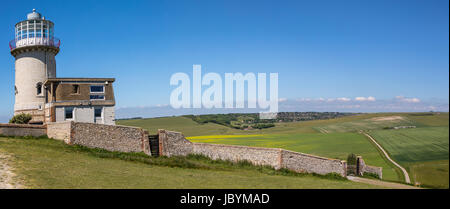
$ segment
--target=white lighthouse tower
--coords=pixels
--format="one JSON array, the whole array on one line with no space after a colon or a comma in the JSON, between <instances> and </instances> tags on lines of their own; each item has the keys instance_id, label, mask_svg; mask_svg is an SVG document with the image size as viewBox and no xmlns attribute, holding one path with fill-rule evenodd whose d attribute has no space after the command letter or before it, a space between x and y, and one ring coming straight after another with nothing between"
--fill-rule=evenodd
<instances>
[{"instance_id":1,"label":"white lighthouse tower","mask_svg":"<svg viewBox=\"0 0 450 209\"><path fill-rule=\"evenodd\" d=\"M56 67L55 56L59 53L60 40L54 37L54 23L46 19L33 9L33 12L27 15L27 19L19 22L15 26L15 38L9 44L11 50L11 54L15 57L15 97L14 114L27 113L33 116L31 123L42 123L44 120L44 109L46 98L44 87L44 83L47 79L56 77Z\"/></svg>"}]
</instances>

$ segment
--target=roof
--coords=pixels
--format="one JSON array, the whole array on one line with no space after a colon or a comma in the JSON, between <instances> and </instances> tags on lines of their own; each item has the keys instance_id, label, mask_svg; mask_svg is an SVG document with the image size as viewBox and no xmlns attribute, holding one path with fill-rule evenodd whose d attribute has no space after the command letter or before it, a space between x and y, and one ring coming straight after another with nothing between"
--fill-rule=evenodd
<instances>
[{"instance_id":1,"label":"roof","mask_svg":"<svg viewBox=\"0 0 450 209\"><path fill-rule=\"evenodd\" d=\"M115 78L48 78L44 83L44 84L58 82L106 82L106 81L110 82L114 82L115 80Z\"/></svg>"}]
</instances>

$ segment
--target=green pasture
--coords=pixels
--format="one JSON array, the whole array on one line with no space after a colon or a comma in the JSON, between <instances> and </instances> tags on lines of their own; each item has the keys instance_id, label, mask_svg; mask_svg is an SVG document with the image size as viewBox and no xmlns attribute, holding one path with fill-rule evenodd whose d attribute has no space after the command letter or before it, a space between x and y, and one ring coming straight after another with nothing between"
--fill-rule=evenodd
<instances>
[{"instance_id":1,"label":"green pasture","mask_svg":"<svg viewBox=\"0 0 450 209\"><path fill-rule=\"evenodd\" d=\"M319 126L315 127L319 132L327 133L340 132L356 132L360 130L365 130L384 129L396 127L401 126L418 126L418 123L406 117L393 115L395 116L372 117L374 118L367 119L350 121L348 122L336 123L323 126Z\"/></svg>"},{"instance_id":2,"label":"green pasture","mask_svg":"<svg viewBox=\"0 0 450 209\"><path fill-rule=\"evenodd\" d=\"M371 135L383 146L393 159L401 163L419 162L424 161L442 160L449 159L449 127L424 127L422 128L401 129L395 130L379 130L370 132Z\"/></svg>"},{"instance_id":3,"label":"green pasture","mask_svg":"<svg viewBox=\"0 0 450 209\"><path fill-rule=\"evenodd\" d=\"M426 187L441 188L449 188L449 160L440 160L436 161L428 161L424 162L408 163L407 166L411 175L411 180L421 185Z\"/></svg>"},{"instance_id":4,"label":"green pasture","mask_svg":"<svg viewBox=\"0 0 450 209\"><path fill-rule=\"evenodd\" d=\"M424 127L407 129L389 130L376 130L369 133L385 148L392 158L403 166L409 171L411 178L417 176L418 180L417 181L422 184L440 187L444 184L448 185L449 136L449 127ZM447 163L442 163L442 160L446 161Z\"/></svg>"},{"instance_id":5,"label":"green pasture","mask_svg":"<svg viewBox=\"0 0 450 209\"><path fill-rule=\"evenodd\" d=\"M212 123L200 124L196 122L191 119L184 117L163 117L161 118L133 119L134 120L118 120L117 123L119 125L134 126L141 127L148 130L151 133L155 134L158 129L164 129L174 131L182 132L186 136L208 135L221 134L225 134L244 133L244 131L237 129L235 129L221 125Z\"/></svg>"}]
</instances>

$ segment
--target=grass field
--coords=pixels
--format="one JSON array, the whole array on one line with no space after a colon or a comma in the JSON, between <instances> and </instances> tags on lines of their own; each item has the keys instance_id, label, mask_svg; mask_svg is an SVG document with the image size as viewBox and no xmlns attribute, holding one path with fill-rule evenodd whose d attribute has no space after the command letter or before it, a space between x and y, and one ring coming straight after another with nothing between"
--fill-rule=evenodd
<instances>
[{"instance_id":1,"label":"grass field","mask_svg":"<svg viewBox=\"0 0 450 209\"><path fill-rule=\"evenodd\" d=\"M135 154L115 153L67 145L60 141L48 139L24 139L0 137L0 151L13 157L7 160L18 176L15 180L21 182L28 188L380 188L375 186L329 177L321 177L308 174L293 174L289 172L278 171L265 167L258 167L245 164L233 164L228 162L214 161L197 157L152 158L141 154Z\"/></svg>"},{"instance_id":2,"label":"grass field","mask_svg":"<svg viewBox=\"0 0 450 209\"><path fill-rule=\"evenodd\" d=\"M218 135L212 136L206 136L188 137L188 139L194 142L241 145L250 146L283 148L289 150L327 157L345 160L350 153L355 153L363 156L365 162L371 165L383 167L383 179L396 181L400 180L395 170L381 157L376 149L363 135L356 133L332 133L328 134L320 133L305 133L301 134L283 134L261 135L230 135L222 136Z\"/></svg>"},{"instance_id":3,"label":"grass field","mask_svg":"<svg viewBox=\"0 0 450 209\"><path fill-rule=\"evenodd\" d=\"M240 130L212 123L199 124L188 118L184 117L172 117L150 118L142 119L120 120L115 121L118 125L135 126L144 128L148 130L152 133L156 133L157 129L164 129L181 132L186 136L220 135L230 135L235 134L239 135L246 134L286 134L309 133L316 133L320 132L317 127L354 121L368 119L368 118L388 116L392 115L392 113L378 113L374 114L364 114L324 120L315 120L298 122L280 123L275 123L275 127L266 129L257 130Z\"/></svg>"},{"instance_id":4,"label":"grass field","mask_svg":"<svg viewBox=\"0 0 450 209\"><path fill-rule=\"evenodd\" d=\"M378 130L370 132L370 133L385 149L390 154L392 158L406 168L409 172L411 177L416 177L416 181L422 184L440 187L444 185L448 186L449 135L449 128L448 127L423 127L410 129L388 130ZM442 175L435 175L439 173L445 173Z\"/></svg>"},{"instance_id":5,"label":"grass field","mask_svg":"<svg viewBox=\"0 0 450 209\"><path fill-rule=\"evenodd\" d=\"M184 117L164 117L162 118L156 118L125 120L118 120L116 124L121 125L134 126L141 127L147 129L151 133L156 133L158 129L163 129L181 132L186 136L209 135L213 135L220 134L222 135L238 133L245 133L241 130L235 129L213 123L199 124L191 119Z\"/></svg>"},{"instance_id":6,"label":"grass field","mask_svg":"<svg viewBox=\"0 0 450 209\"><path fill-rule=\"evenodd\" d=\"M412 175L411 177L412 181L416 182L421 185L437 188L449 188L449 160L439 160L437 161L420 162L414 163L409 163L407 167Z\"/></svg>"}]
</instances>

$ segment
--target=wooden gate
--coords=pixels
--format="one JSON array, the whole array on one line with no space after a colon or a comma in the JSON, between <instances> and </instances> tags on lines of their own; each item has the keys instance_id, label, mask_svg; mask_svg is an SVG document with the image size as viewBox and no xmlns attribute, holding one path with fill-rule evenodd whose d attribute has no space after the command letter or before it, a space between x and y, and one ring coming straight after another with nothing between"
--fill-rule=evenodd
<instances>
[{"instance_id":1,"label":"wooden gate","mask_svg":"<svg viewBox=\"0 0 450 209\"><path fill-rule=\"evenodd\" d=\"M356 168L356 174L357 176L360 175L361 171L359 170L361 170L360 165L360 159L361 158L357 157Z\"/></svg>"}]
</instances>

